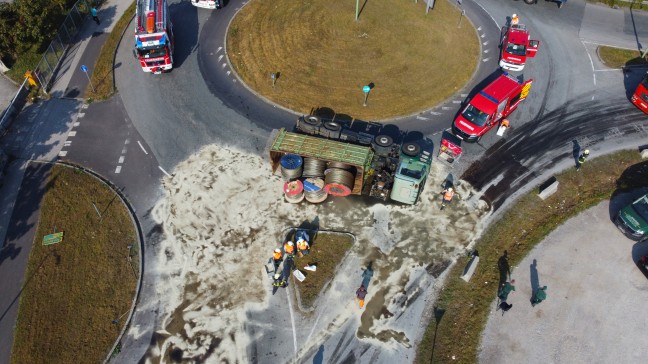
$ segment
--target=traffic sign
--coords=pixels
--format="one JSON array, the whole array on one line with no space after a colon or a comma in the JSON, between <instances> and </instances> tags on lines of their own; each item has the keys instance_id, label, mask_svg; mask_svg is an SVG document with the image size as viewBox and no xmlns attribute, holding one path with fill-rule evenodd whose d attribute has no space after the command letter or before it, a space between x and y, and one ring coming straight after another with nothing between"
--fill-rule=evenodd
<instances>
[{"instance_id":1,"label":"traffic sign","mask_svg":"<svg viewBox=\"0 0 648 364\"><path fill-rule=\"evenodd\" d=\"M362 90L363 90L364 93L369 93L371 89L370 86L366 85L368 86L364 86Z\"/></svg>"},{"instance_id":2,"label":"traffic sign","mask_svg":"<svg viewBox=\"0 0 648 364\"><path fill-rule=\"evenodd\" d=\"M51 234L44 236L42 243L44 245L50 245L62 242L63 238L63 232L62 232Z\"/></svg>"},{"instance_id":3,"label":"traffic sign","mask_svg":"<svg viewBox=\"0 0 648 364\"><path fill-rule=\"evenodd\" d=\"M81 65L80 69L82 69L80 70L87 73L88 71L88 69L86 65Z\"/></svg>"}]
</instances>

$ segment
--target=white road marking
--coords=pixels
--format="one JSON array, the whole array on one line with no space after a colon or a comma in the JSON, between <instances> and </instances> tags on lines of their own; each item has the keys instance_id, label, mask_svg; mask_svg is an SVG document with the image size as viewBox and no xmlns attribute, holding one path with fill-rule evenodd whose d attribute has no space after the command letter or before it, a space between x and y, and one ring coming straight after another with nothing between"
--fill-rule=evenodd
<instances>
[{"instance_id":1,"label":"white road marking","mask_svg":"<svg viewBox=\"0 0 648 364\"><path fill-rule=\"evenodd\" d=\"M224 56L225 55L220 55L218 58L218 62L220 62Z\"/></svg>"},{"instance_id":2,"label":"white road marking","mask_svg":"<svg viewBox=\"0 0 648 364\"><path fill-rule=\"evenodd\" d=\"M57 154L61 157L65 157L66 156L68 152L66 151L61 151Z\"/></svg>"},{"instance_id":3,"label":"white road marking","mask_svg":"<svg viewBox=\"0 0 648 364\"><path fill-rule=\"evenodd\" d=\"M145 154L148 155L148 153L140 142L139 139L137 142L140 147Z\"/></svg>"},{"instance_id":4,"label":"white road marking","mask_svg":"<svg viewBox=\"0 0 648 364\"><path fill-rule=\"evenodd\" d=\"M635 48L628 48L617 45L613 45L605 43L602 43L594 41L585 40L581 38L582 39L580 39L582 43L606 46L614 48L618 48L623 49L635 51L638 50Z\"/></svg>"},{"instance_id":5,"label":"white road marking","mask_svg":"<svg viewBox=\"0 0 648 364\"><path fill-rule=\"evenodd\" d=\"M115 172L117 174L119 174L121 170L122 166L120 165L121 166L117 166Z\"/></svg>"},{"instance_id":6,"label":"white road marking","mask_svg":"<svg viewBox=\"0 0 648 364\"><path fill-rule=\"evenodd\" d=\"M453 100L452 103L455 104L459 104L463 101L457 100Z\"/></svg>"},{"instance_id":7,"label":"white road marking","mask_svg":"<svg viewBox=\"0 0 648 364\"><path fill-rule=\"evenodd\" d=\"M167 177L172 178L172 176L160 166L157 167L167 176Z\"/></svg>"},{"instance_id":8,"label":"white road marking","mask_svg":"<svg viewBox=\"0 0 648 364\"><path fill-rule=\"evenodd\" d=\"M451 107L442 106L441 109L444 110L449 110L450 108Z\"/></svg>"},{"instance_id":9,"label":"white road marking","mask_svg":"<svg viewBox=\"0 0 648 364\"><path fill-rule=\"evenodd\" d=\"M79 118L81 118L85 116L85 113L83 113L79 112L78 115Z\"/></svg>"},{"instance_id":10,"label":"white road marking","mask_svg":"<svg viewBox=\"0 0 648 364\"><path fill-rule=\"evenodd\" d=\"M120 156L118 162L118 164L123 164L125 158L124 156Z\"/></svg>"},{"instance_id":11,"label":"white road marking","mask_svg":"<svg viewBox=\"0 0 648 364\"><path fill-rule=\"evenodd\" d=\"M83 109L87 109L89 105L88 104L84 104L80 107Z\"/></svg>"},{"instance_id":12,"label":"white road marking","mask_svg":"<svg viewBox=\"0 0 648 364\"><path fill-rule=\"evenodd\" d=\"M586 51L587 55L588 55L593 73L593 82L595 86L596 84L596 75L594 71L595 70L592 58L587 48L581 39L581 42Z\"/></svg>"},{"instance_id":13,"label":"white road marking","mask_svg":"<svg viewBox=\"0 0 648 364\"><path fill-rule=\"evenodd\" d=\"M294 316L292 306L291 299L288 293L288 289L283 289L286 293L287 297L291 322L293 334L294 352L296 358L297 355L297 344L296 333Z\"/></svg>"},{"instance_id":14,"label":"white road marking","mask_svg":"<svg viewBox=\"0 0 648 364\"><path fill-rule=\"evenodd\" d=\"M482 62L486 62L491 58L486 58L482 60Z\"/></svg>"},{"instance_id":15,"label":"white road marking","mask_svg":"<svg viewBox=\"0 0 648 364\"><path fill-rule=\"evenodd\" d=\"M421 120L428 120L430 119L425 117L419 116L417 114L416 119Z\"/></svg>"},{"instance_id":16,"label":"white road marking","mask_svg":"<svg viewBox=\"0 0 648 364\"><path fill-rule=\"evenodd\" d=\"M231 74L231 71L228 70L226 73L228 76Z\"/></svg>"},{"instance_id":17,"label":"white road marking","mask_svg":"<svg viewBox=\"0 0 648 364\"><path fill-rule=\"evenodd\" d=\"M65 141L64 143L64 147L66 147L70 146L72 142L70 141Z\"/></svg>"},{"instance_id":18,"label":"white road marking","mask_svg":"<svg viewBox=\"0 0 648 364\"><path fill-rule=\"evenodd\" d=\"M73 137L75 136L77 132L75 131L70 131L68 135L68 137Z\"/></svg>"},{"instance_id":19,"label":"white road marking","mask_svg":"<svg viewBox=\"0 0 648 364\"><path fill-rule=\"evenodd\" d=\"M484 50L483 53L487 53L490 51L488 50Z\"/></svg>"},{"instance_id":20,"label":"white road marking","mask_svg":"<svg viewBox=\"0 0 648 364\"><path fill-rule=\"evenodd\" d=\"M485 46L488 45L489 41L488 41L481 43Z\"/></svg>"},{"instance_id":21,"label":"white road marking","mask_svg":"<svg viewBox=\"0 0 648 364\"><path fill-rule=\"evenodd\" d=\"M222 66L222 68L225 68L227 65L227 63L223 63Z\"/></svg>"},{"instance_id":22,"label":"white road marking","mask_svg":"<svg viewBox=\"0 0 648 364\"><path fill-rule=\"evenodd\" d=\"M435 115L441 115L441 113L433 111L430 111L430 114Z\"/></svg>"},{"instance_id":23,"label":"white road marking","mask_svg":"<svg viewBox=\"0 0 648 364\"><path fill-rule=\"evenodd\" d=\"M484 38L486 36L485 33L483 33L479 36L482 38Z\"/></svg>"},{"instance_id":24,"label":"white road marking","mask_svg":"<svg viewBox=\"0 0 648 364\"><path fill-rule=\"evenodd\" d=\"M216 52L216 53L220 52L223 48L222 46L219 46Z\"/></svg>"},{"instance_id":25,"label":"white road marking","mask_svg":"<svg viewBox=\"0 0 648 364\"><path fill-rule=\"evenodd\" d=\"M125 145L128 145L130 143L130 139L128 138L126 139L125 140Z\"/></svg>"},{"instance_id":26,"label":"white road marking","mask_svg":"<svg viewBox=\"0 0 648 364\"><path fill-rule=\"evenodd\" d=\"M73 125L73 127L78 127L80 124L80 122L76 121L78 122L74 122Z\"/></svg>"},{"instance_id":27,"label":"white road marking","mask_svg":"<svg viewBox=\"0 0 648 364\"><path fill-rule=\"evenodd\" d=\"M469 95L467 93L463 93L462 92L461 97L466 97Z\"/></svg>"},{"instance_id":28,"label":"white road marking","mask_svg":"<svg viewBox=\"0 0 648 364\"><path fill-rule=\"evenodd\" d=\"M501 28L500 26L493 16L480 4L476 2L474 3L483 9L482 10L487 13L496 25L499 28L497 29ZM477 29L480 30L481 30L481 26Z\"/></svg>"},{"instance_id":29,"label":"white road marking","mask_svg":"<svg viewBox=\"0 0 648 364\"><path fill-rule=\"evenodd\" d=\"M236 79L232 79L232 81L236 83L238 81Z\"/></svg>"},{"instance_id":30,"label":"white road marking","mask_svg":"<svg viewBox=\"0 0 648 364\"><path fill-rule=\"evenodd\" d=\"M121 152L121 154L126 154L127 150L127 149L128 148L124 147Z\"/></svg>"},{"instance_id":31,"label":"white road marking","mask_svg":"<svg viewBox=\"0 0 648 364\"><path fill-rule=\"evenodd\" d=\"M319 320L321 316L324 311L325 310L320 310L320 312L317 317L308 336L305 341L307 343L312 335Z\"/></svg>"},{"instance_id":32,"label":"white road marking","mask_svg":"<svg viewBox=\"0 0 648 364\"><path fill-rule=\"evenodd\" d=\"M620 68L617 68L613 69L595 69L594 72L598 72L615 71L622 71L624 70Z\"/></svg>"},{"instance_id":33,"label":"white road marking","mask_svg":"<svg viewBox=\"0 0 648 364\"><path fill-rule=\"evenodd\" d=\"M483 28L480 26L476 29L479 31Z\"/></svg>"}]
</instances>

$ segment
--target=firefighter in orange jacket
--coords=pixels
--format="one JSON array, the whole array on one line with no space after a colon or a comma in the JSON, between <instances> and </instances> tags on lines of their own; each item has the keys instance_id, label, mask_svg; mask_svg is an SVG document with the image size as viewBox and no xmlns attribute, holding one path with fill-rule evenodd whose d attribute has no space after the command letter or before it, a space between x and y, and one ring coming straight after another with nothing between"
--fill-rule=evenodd
<instances>
[{"instance_id":1,"label":"firefighter in orange jacket","mask_svg":"<svg viewBox=\"0 0 648 364\"><path fill-rule=\"evenodd\" d=\"M274 269L275 274L277 270L283 259L283 255L281 249L278 248L274 250L272 260L273 260L274 268Z\"/></svg>"},{"instance_id":2,"label":"firefighter in orange jacket","mask_svg":"<svg viewBox=\"0 0 648 364\"><path fill-rule=\"evenodd\" d=\"M446 205L450 203L451 202L453 198L455 193L453 188L451 187L447 187L443 192L443 197L441 207L441 209L444 209Z\"/></svg>"},{"instance_id":3,"label":"firefighter in orange jacket","mask_svg":"<svg viewBox=\"0 0 648 364\"><path fill-rule=\"evenodd\" d=\"M291 241L289 241L285 243L283 247L284 249L284 253L290 256L293 256L295 253L295 247L293 242Z\"/></svg>"},{"instance_id":4,"label":"firefighter in orange jacket","mask_svg":"<svg viewBox=\"0 0 648 364\"><path fill-rule=\"evenodd\" d=\"M309 251L310 247L308 242L307 241L303 239L299 239L297 242L297 248L301 256L309 255Z\"/></svg>"}]
</instances>

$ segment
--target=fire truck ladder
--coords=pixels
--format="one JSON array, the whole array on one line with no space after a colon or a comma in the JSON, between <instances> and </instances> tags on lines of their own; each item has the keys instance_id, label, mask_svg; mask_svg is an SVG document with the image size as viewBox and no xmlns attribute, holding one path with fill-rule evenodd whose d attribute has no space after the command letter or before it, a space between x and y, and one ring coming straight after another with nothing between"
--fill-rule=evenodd
<instances>
[{"instance_id":1,"label":"fire truck ladder","mask_svg":"<svg viewBox=\"0 0 648 364\"><path fill-rule=\"evenodd\" d=\"M166 0L138 0L136 11L138 20L137 29L137 33L144 32L151 33L165 31L166 27L167 12Z\"/></svg>"}]
</instances>

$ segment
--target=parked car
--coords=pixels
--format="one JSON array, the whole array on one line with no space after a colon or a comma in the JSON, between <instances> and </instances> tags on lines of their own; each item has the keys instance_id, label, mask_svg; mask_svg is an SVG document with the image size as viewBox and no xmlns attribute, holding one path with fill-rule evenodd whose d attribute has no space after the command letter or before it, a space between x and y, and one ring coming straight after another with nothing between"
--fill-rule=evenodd
<instances>
[{"instance_id":1,"label":"parked car","mask_svg":"<svg viewBox=\"0 0 648 364\"><path fill-rule=\"evenodd\" d=\"M633 240L641 240L647 236L648 228L648 194L642 196L630 204L622 208L616 216L615 221L616 226L629 238Z\"/></svg>"}]
</instances>

